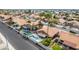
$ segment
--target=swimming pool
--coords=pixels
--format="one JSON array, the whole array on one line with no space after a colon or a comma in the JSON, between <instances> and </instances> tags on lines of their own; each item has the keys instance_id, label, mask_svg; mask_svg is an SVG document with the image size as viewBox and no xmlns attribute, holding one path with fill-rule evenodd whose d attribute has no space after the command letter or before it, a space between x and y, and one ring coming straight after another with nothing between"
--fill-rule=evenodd
<instances>
[{"instance_id":1,"label":"swimming pool","mask_svg":"<svg viewBox=\"0 0 79 59\"><path fill-rule=\"evenodd\" d=\"M36 34L33 34L28 37L28 38L34 42L37 43L43 40Z\"/></svg>"}]
</instances>

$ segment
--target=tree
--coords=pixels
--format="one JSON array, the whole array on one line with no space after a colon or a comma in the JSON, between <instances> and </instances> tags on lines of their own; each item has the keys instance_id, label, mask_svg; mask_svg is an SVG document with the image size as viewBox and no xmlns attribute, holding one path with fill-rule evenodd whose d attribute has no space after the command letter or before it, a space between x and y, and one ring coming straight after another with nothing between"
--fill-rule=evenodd
<instances>
[{"instance_id":1,"label":"tree","mask_svg":"<svg viewBox=\"0 0 79 59\"><path fill-rule=\"evenodd\" d=\"M10 25L14 24L14 23L11 17L7 19L9 21L7 23Z\"/></svg>"},{"instance_id":2,"label":"tree","mask_svg":"<svg viewBox=\"0 0 79 59\"><path fill-rule=\"evenodd\" d=\"M31 14L31 10L25 10L24 12L25 14L29 14L30 15Z\"/></svg>"},{"instance_id":3,"label":"tree","mask_svg":"<svg viewBox=\"0 0 79 59\"><path fill-rule=\"evenodd\" d=\"M42 21L39 21L38 27L39 29L44 25L40 22Z\"/></svg>"},{"instance_id":4,"label":"tree","mask_svg":"<svg viewBox=\"0 0 79 59\"><path fill-rule=\"evenodd\" d=\"M66 15L64 16L69 17L69 14L67 13L64 14Z\"/></svg>"},{"instance_id":5,"label":"tree","mask_svg":"<svg viewBox=\"0 0 79 59\"><path fill-rule=\"evenodd\" d=\"M26 22L31 23L31 21L29 20Z\"/></svg>"},{"instance_id":6,"label":"tree","mask_svg":"<svg viewBox=\"0 0 79 59\"><path fill-rule=\"evenodd\" d=\"M56 24L60 23L59 22L59 20L58 19L54 19L54 17L51 21L51 23Z\"/></svg>"},{"instance_id":7,"label":"tree","mask_svg":"<svg viewBox=\"0 0 79 59\"><path fill-rule=\"evenodd\" d=\"M45 15L46 14L43 12L38 15L41 17Z\"/></svg>"},{"instance_id":8,"label":"tree","mask_svg":"<svg viewBox=\"0 0 79 59\"><path fill-rule=\"evenodd\" d=\"M48 20L48 25L47 32L48 34L50 24L51 18L52 20L52 16L51 12L46 12L45 14L45 18L49 19Z\"/></svg>"},{"instance_id":9,"label":"tree","mask_svg":"<svg viewBox=\"0 0 79 59\"><path fill-rule=\"evenodd\" d=\"M48 25L47 32L48 34L50 23L50 22L52 19L52 13L48 11L46 11L39 14L39 16L43 17L44 16L47 20L48 18Z\"/></svg>"}]
</instances>

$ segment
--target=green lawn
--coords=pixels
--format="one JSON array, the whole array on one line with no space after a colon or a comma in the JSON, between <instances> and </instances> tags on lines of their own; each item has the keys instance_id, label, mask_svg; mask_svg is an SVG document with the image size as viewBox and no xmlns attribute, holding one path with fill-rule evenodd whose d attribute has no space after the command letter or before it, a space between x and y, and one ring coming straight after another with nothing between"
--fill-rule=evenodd
<instances>
[{"instance_id":1,"label":"green lawn","mask_svg":"<svg viewBox=\"0 0 79 59\"><path fill-rule=\"evenodd\" d=\"M54 44L52 47L53 50L62 50L62 48L59 44L55 43Z\"/></svg>"}]
</instances>

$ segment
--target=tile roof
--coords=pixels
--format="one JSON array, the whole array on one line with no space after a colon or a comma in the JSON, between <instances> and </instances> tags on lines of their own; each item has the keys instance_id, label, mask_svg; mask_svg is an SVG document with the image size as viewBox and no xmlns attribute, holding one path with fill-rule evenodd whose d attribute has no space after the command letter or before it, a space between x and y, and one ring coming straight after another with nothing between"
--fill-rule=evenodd
<instances>
[{"instance_id":1,"label":"tile roof","mask_svg":"<svg viewBox=\"0 0 79 59\"><path fill-rule=\"evenodd\" d=\"M38 20L34 22L31 22L31 25L38 25L40 20Z\"/></svg>"},{"instance_id":2,"label":"tile roof","mask_svg":"<svg viewBox=\"0 0 79 59\"><path fill-rule=\"evenodd\" d=\"M3 18L7 19L11 17L13 16L11 15L6 15L0 14L0 16L5 17Z\"/></svg>"},{"instance_id":3,"label":"tile roof","mask_svg":"<svg viewBox=\"0 0 79 59\"><path fill-rule=\"evenodd\" d=\"M23 19L17 18L13 18L13 21L16 22L21 26L27 24L27 22Z\"/></svg>"},{"instance_id":4,"label":"tile roof","mask_svg":"<svg viewBox=\"0 0 79 59\"><path fill-rule=\"evenodd\" d=\"M59 19L59 22L63 24L65 21L64 19Z\"/></svg>"},{"instance_id":5,"label":"tile roof","mask_svg":"<svg viewBox=\"0 0 79 59\"><path fill-rule=\"evenodd\" d=\"M42 30L50 36L48 37L53 37L54 35L58 33L58 29L51 27L49 27L48 34L47 32L48 26L44 26L39 30L37 31L41 31Z\"/></svg>"},{"instance_id":6,"label":"tile roof","mask_svg":"<svg viewBox=\"0 0 79 59\"><path fill-rule=\"evenodd\" d=\"M64 41L64 44L68 45L74 48L79 48L79 37L75 35L68 32L61 31L59 34L60 35L60 39Z\"/></svg>"}]
</instances>

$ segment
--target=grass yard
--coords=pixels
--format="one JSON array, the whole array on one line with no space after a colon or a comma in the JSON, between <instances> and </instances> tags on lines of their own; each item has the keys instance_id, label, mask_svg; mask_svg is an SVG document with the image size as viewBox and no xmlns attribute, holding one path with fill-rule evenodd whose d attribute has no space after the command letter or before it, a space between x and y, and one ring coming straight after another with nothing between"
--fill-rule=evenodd
<instances>
[{"instance_id":1,"label":"grass yard","mask_svg":"<svg viewBox=\"0 0 79 59\"><path fill-rule=\"evenodd\" d=\"M52 47L53 50L62 50L62 48L59 44L55 43L54 43Z\"/></svg>"}]
</instances>

